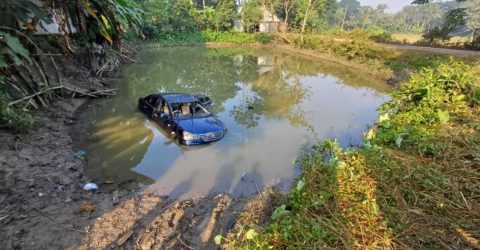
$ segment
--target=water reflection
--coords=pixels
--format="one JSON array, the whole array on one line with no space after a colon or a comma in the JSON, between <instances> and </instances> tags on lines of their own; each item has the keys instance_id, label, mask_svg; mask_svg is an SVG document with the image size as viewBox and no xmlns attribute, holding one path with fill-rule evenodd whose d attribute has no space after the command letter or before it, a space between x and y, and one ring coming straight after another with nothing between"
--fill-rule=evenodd
<instances>
[{"instance_id":1,"label":"water reflection","mask_svg":"<svg viewBox=\"0 0 480 250\"><path fill-rule=\"evenodd\" d=\"M150 187L160 194L178 195L183 194L229 192L237 195L255 193L257 188L277 184L287 184L298 173L293 163L306 143L335 136L344 145L360 142L362 130L375 119L377 106L386 100L384 93L388 87L382 83L341 66L294 55L271 49L222 48L218 49L194 48L164 48L146 52L141 63L132 65L124 71L119 91L119 96L92 104L81 116L90 126L79 126L77 132L80 146L89 150L89 166L87 174L98 179L112 179L118 182L133 179L154 184ZM173 141L157 126L137 111L136 104L139 97L159 91L197 93L205 93L215 101L214 109L218 117L227 125L229 131L222 141L206 146L186 148Z\"/></svg>"}]
</instances>

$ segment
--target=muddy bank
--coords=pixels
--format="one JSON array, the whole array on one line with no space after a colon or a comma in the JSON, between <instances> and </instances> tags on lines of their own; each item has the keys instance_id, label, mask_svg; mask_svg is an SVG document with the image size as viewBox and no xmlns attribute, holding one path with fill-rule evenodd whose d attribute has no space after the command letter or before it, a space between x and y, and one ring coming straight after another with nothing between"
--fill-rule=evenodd
<instances>
[{"instance_id":1,"label":"muddy bank","mask_svg":"<svg viewBox=\"0 0 480 250\"><path fill-rule=\"evenodd\" d=\"M85 226L88 225L89 219L93 214L82 214L80 210L82 202L91 201L98 203L99 208L104 205L99 202L105 200L106 196L102 192L92 193L83 191L82 186L88 181L83 174L83 163L81 159L75 157L71 139L68 135L71 123L76 122L73 113L86 99L74 99L74 100L55 103L49 109L38 113L39 126L28 134L14 135L6 131L0 131L1 142L0 147L1 152L0 163L2 167L0 171L0 215L2 246L8 249L39 248L62 248L80 240Z\"/></svg>"}]
</instances>

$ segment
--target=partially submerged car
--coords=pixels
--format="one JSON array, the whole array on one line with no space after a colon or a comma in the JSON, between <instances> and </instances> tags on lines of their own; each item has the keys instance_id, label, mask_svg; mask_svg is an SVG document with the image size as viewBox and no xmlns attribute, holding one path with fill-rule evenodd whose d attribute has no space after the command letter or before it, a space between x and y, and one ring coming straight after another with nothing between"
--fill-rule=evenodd
<instances>
[{"instance_id":1,"label":"partially submerged car","mask_svg":"<svg viewBox=\"0 0 480 250\"><path fill-rule=\"evenodd\" d=\"M214 116L208 109L212 104L210 98L202 94L194 94L194 95L179 93L157 93L138 99L138 105L139 109L158 124L169 134L174 136L181 143L187 145L195 145L213 142L222 139L227 131L225 124Z\"/></svg>"}]
</instances>

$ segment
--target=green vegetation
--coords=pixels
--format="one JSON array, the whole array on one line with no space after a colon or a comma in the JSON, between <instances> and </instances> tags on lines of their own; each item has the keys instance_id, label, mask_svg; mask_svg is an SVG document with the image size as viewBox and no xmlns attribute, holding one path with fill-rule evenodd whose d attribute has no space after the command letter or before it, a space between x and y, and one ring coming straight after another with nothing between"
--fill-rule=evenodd
<instances>
[{"instance_id":1,"label":"green vegetation","mask_svg":"<svg viewBox=\"0 0 480 250\"><path fill-rule=\"evenodd\" d=\"M447 246L458 248L476 248L478 244L473 235L480 230L476 206L480 189L478 174L480 135L479 119L480 109L480 68L450 59L435 66L423 68L391 94L392 100L382 106L377 126L365 134L366 144L359 149L342 151L334 141L326 141L321 145L313 147L301 160L302 173L290 195L271 215L271 223L264 227L256 226L244 228L238 232L245 232L252 228L255 232L255 237L247 237L242 233L229 242L240 243L249 248L304 248L308 249L329 248L441 248Z\"/></svg>"},{"instance_id":2,"label":"green vegetation","mask_svg":"<svg viewBox=\"0 0 480 250\"><path fill-rule=\"evenodd\" d=\"M59 73L55 72L51 75L50 68L56 68L60 63L55 63L56 59L37 56L43 54L54 53L74 54L78 52L90 54L90 65L85 65L96 73L111 62L110 58L98 58L104 65L99 65L95 60L99 47L105 50L112 50L121 51L121 34L129 27L133 32L136 26L142 22L140 15L141 11L133 1L127 0L111 0L41 1L37 3L30 0L5 0L0 2L0 120L3 126L7 127L19 132L23 132L33 125L35 120L29 112L30 108L48 107L49 102L57 97L54 90L61 90ZM59 23L58 31L63 35L53 36L34 36L37 29L53 22L54 19ZM78 31L76 35L70 34L71 27L67 26L67 20L71 20ZM96 43L101 45L91 46ZM51 66L47 66L49 62Z\"/></svg>"},{"instance_id":3,"label":"green vegetation","mask_svg":"<svg viewBox=\"0 0 480 250\"><path fill-rule=\"evenodd\" d=\"M388 35L377 30L367 31L359 29L349 31L335 30L323 35L306 35L302 43L300 35L290 34L286 36L293 46L302 49L306 49L313 50L326 59L338 60L343 63L347 63L351 62L356 67L396 84L407 79L411 73L419 70L424 67L435 66L448 60L449 56L413 51L399 51L394 49L384 48L373 42L381 37L387 37ZM473 61L476 59L468 58L464 58L462 60L469 61Z\"/></svg>"},{"instance_id":4,"label":"green vegetation","mask_svg":"<svg viewBox=\"0 0 480 250\"><path fill-rule=\"evenodd\" d=\"M168 45L187 45L202 44L206 42L226 43L243 44L255 43L257 41L256 38L257 36L252 34L240 32L232 32L224 31L226 32L206 31L200 31L202 32L188 33L179 33L166 39L159 39L154 41Z\"/></svg>"},{"instance_id":5,"label":"green vegetation","mask_svg":"<svg viewBox=\"0 0 480 250\"><path fill-rule=\"evenodd\" d=\"M2 88L4 88L4 78L0 76L0 116L1 122L5 127L10 129L16 132L25 132L31 127L35 124L35 118L26 110L8 106L8 101L11 99L6 95L6 91Z\"/></svg>"}]
</instances>

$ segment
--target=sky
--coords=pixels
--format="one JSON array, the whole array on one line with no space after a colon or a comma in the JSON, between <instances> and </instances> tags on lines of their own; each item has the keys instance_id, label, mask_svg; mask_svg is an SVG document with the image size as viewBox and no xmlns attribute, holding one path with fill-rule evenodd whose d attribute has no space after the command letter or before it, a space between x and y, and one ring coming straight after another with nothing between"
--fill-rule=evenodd
<instances>
[{"instance_id":1,"label":"sky","mask_svg":"<svg viewBox=\"0 0 480 250\"><path fill-rule=\"evenodd\" d=\"M374 7L375 7L379 4L386 4L390 7L389 8L387 11L387 12L392 13L398 12L399 11L405 6L410 4L413 0L358 0L360 1L362 5L368 5Z\"/></svg>"}]
</instances>

